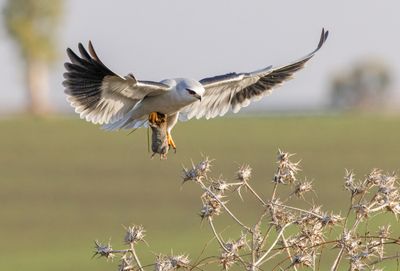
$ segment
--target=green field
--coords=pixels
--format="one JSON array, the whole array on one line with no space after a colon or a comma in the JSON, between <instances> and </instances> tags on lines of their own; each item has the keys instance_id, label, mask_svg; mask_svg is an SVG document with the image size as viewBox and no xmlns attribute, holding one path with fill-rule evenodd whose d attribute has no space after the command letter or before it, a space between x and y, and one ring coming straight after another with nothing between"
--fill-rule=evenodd
<instances>
[{"instance_id":1,"label":"green field","mask_svg":"<svg viewBox=\"0 0 400 271\"><path fill-rule=\"evenodd\" d=\"M294 158L301 159L302 171L300 175L314 181L319 201L327 209L340 210L347 202L347 195L342 186L345 168L354 169L358 177L362 177L375 167L388 171L398 170L400 166L400 117L364 116L343 115L334 117L262 117L222 118L210 121L193 121L179 124L174 130L174 139L178 146L177 154L170 153L168 161L150 160L147 148L146 130L137 131L130 135L126 132L104 132L97 127L80 120L65 118L13 118L0 120L1 139L0 144L0 232L1 239L0 270L27 270L34 271L59 270L116 270L116 264L91 259L94 238L106 241L110 238L116 248L122 244L123 225L140 224L146 228L149 247L141 246L142 251L150 251L143 261L149 263L154 253L187 252L194 259L211 236L207 224L201 225L198 213L201 206L198 187L194 184L187 184L181 189L181 164L190 165L191 159L198 161L203 153L215 159L213 175L232 179L238 164L247 163L253 167L254 175L252 182L269 196L278 148L297 154ZM258 208L247 208L243 218L260 213Z\"/></svg>"}]
</instances>

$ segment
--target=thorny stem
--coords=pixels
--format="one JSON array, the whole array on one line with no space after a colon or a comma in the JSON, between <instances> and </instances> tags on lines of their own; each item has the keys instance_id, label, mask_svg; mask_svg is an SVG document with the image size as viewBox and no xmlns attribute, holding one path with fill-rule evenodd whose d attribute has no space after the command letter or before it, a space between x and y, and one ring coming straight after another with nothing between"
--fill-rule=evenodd
<instances>
[{"instance_id":1,"label":"thorny stem","mask_svg":"<svg viewBox=\"0 0 400 271\"><path fill-rule=\"evenodd\" d=\"M265 264L264 263L269 261L275 257L276 256L282 253L281 249L282 250L286 248L291 248L292 246L284 247L284 246L272 249L278 251L276 252L269 257L263 260L259 265ZM306 248L312 248L322 246L327 244L334 243L338 242L338 240L330 240L332 241L328 241L315 245L309 246ZM247 256L251 255L251 253L247 253L240 256ZM395 242L391 242L391 244L397 243ZM264 252L267 250L263 250L260 252ZM383 243L386 244L390 244L388 243ZM289 257L285 258L288 259L289 259ZM400 254L399 257L400 259Z\"/></svg>"},{"instance_id":2,"label":"thorny stem","mask_svg":"<svg viewBox=\"0 0 400 271\"><path fill-rule=\"evenodd\" d=\"M255 267L256 255L256 247L254 235L255 235L255 230L254 230L251 235L252 235L252 249L251 254L252 258L251 271L253 271L254 267Z\"/></svg>"},{"instance_id":3,"label":"thorny stem","mask_svg":"<svg viewBox=\"0 0 400 271\"><path fill-rule=\"evenodd\" d=\"M311 248L319 247L323 245L334 243L336 243L341 240L331 240L329 241L325 241L325 242L313 245L306 247L310 249ZM281 250L287 248L287 247L283 246L281 247L275 248L275 250ZM292 246L288 246L288 249L289 248L293 247Z\"/></svg>"},{"instance_id":4,"label":"thorny stem","mask_svg":"<svg viewBox=\"0 0 400 271\"><path fill-rule=\"evenodd\" d=\"M362 202L364 198L367 193L368 188L367 190L366 188L365 190L361 195L359 199L358 203L361 203Z\"/></svg>"},{"instance_id":5,"label":"thorny stem","mask_svg":"<svg viewBox=\"0 0 400 271\"><path fill-rule=\"evenodd\" d=\"M350 231L351 232L355 230L358 226L358 225L361 220L361 218L357 218ZM364 198L367 192L366 191L368 190L365 190L360 197L358 201L358 204L360 204ZM352 204L349 209L349 211L350 213L353 208L353 195L351 199L352 200L351 202Z\"/></svg>"},{"instance_id":6,"label":"thorny stem","mask_svg":"<svg viewBox=\"0 0 400 271\"><path fill-rule=\"evenodd\" d=\"M272 193L271 200L272 202L275 198L276 193L278 185L277 183L274 183L273 192Z\"/></svg>"},{"instance_id":7,"label":"thorny stem","mask_svg":"<svg viewBox=\"0 0 400 271\"><path fill-rule=\"evenodd\" d=\"M349 218L353 204L353 200L354 198L355 197L351 196L350 203L350 207L348 209L347 215L346 215L344 223L343 232L341 233L345 233L344 232L347 227L348 218Z\"/></svg>"},{"instance_id":8,"label":"thorny stem","mask_svg":"<svg viewBox=\"0 0 400 271\"><path fill-rule=\"evenodd\" d=\"M339 252L338 255L335 260L333 265L332 266L331 271L336 271L339 265L343 255L344 249L344 247L342 247ZM354 196L352 194L351 199L351 204L348 211L345 221L344 227L343 230L343 234L345 232L348 220L349 217L352 209L354 200ZM356 219L349 232L353 232L358 226L361 221L362 218L360 217ZM364 198L367 190L363 192L358 201L358 204L360 204Z\"/></svg>"},{"instance_id":9,"label":"thorny stem","mask_svg":"<svg viewBox=\"0 0 400 271\"><path fill-rule=\"evenodd\" d=\"M250 190L253 195L261 202L263 206L266 206L267 204L256 192L247 182L244 182L246 187Z\"/></svg>"},{"instance_id":10,"label":"thorny stem","mask_svg":"<svg viewBox=\"0 0 400 271\"><path fill-rule=\"evenodd\" d=\"M314 250L312 253L313 264L312 262L312 270L315 271L316 265L316 260L317 254Z\"/></svg>"},{"instance_id":11,"label":"thorny stem","mask_svg":"<svg viewBox=\"0 0 400 271\"><path fill-rule=\"evenodd\" d=\"M264 235L263 239L261 243L260 247L263 247L266 240L268 239L270 231L271 231L273 226L274 225L270 224Z\"/></svg>"},{"instance_id":12,"label":"thorny stem","mask_svg":"<svg viewBox=\"0 0 400 271\"><path fill-rule=\"evenodd\" d=\"M282 236L282 240L283 242L285 247L286 247L285 249L287 253L289 258L291 259L290 249L287 246L286 238L285 240L283 233ZM273 202L275 198L276 193L278 185L278 183L274 183L273 191L271 199L271 202ZM294 266L295 270L297 270L296 267L295 268Z\"/></svg>"},{"instance_id":13,"label":"thorny stem","mask_svg":"<svg viewBox=\"0 0 400 271\"><path fill-rule=\"evenodd\" d=\"M354 230L356 230L362 219L362 217L358 217L360 218L357 218L352 227L350 231L350 232L354 232Z\"/></svg>"},{"instance_id":14,"label":"thorny stem","mask_svg":"<svg viewBox=\"0 0 400 271\"><path fill-rule=\"evenodd\" d=\"M143 269L149 267L157 265L154 263L149 263L151 264L143 265L142 267ZM131 270L135 270L134 266L126 266L128 267L124 267L126 268L122 270L125 270L129 271ZM118 271L120 271L119 269Z\"/></svg>"},{"instance_id":15,"label":"thorny stem","mask_svg":"<svg viewBox=\"0 0 400 271\"><path fill-rule=\"evenodd\" d=\"M388 203L383 205L382 205L373 209L370 209L371 214L372 212L376 212L381 210L387 207L389 204Z\"/></svg>"},{"instance_id":16,"label":"thorny stem","mask_svg":"<svg viewBox=\"0 0 400 271\"><path fill-rule=\"evenodd\" d=\"M325 244L322 244L320 250L320 256L318 260L318 265L317 270L319 271L321 266L321 262L323 254L323 251L325 247ZM330 231L329 235L331 233Z\"/></svg>"},{"instance_id":17,"label":"thorny stem","mask_svg":"<svg viewBox=\"0 0 400 271\"><path fill-rule=\"evenodd\" d=\"M287 205L276 203L271 201L270 204L271 204L285 208L291 209L294 210L312 215L321 219L323 219L323 217L322 216L310 211L305 210L298 208Z\"/></svg>"},{"instance_id":18,"label":"thorny stem","mask_svg":"<svg viewBox=\"0 0 400 271\"><path fill-rule=\"evenodd\" d=\"M144 271L137 255L134 247L134 243L132 241L130 244L132 254L138 266L140 271Z\"/></svg>"},{"instance_id":19,"label":"thorny stem","mask_svg":"<svg viewBox=\"0 0 400 271\"><path fill-rule=\"evenodd\" d=\"M339 252L332 266L331 271L336 271L338 267L344 251L344 247L342 247Z\"/></svg>"},{"instance_id":20,"label":"thorny stem","mask_svg":"<svg viewBox=\"0 0 400 271\"><path fill-rule=\"evenodd\" d=\"M111 253L116 254L118 253L125 254L131 251L130 249L126 249L122 250L112 250Z\"/></svg>"},{"instance_id":21,"label":"thorny stem","mask_svg":"<svg viewBox=\"0 0 400 271\"><path fill-rule=\"evenodd\" d=\"M342 247L339 252L332 266L331 271L336 271L338 267L344 251L344 247Z\"/></svg>"},{"instance_id":22,"label":"thorny stem","mask_svg":"<svg viewBox=\"0 0 400 271\"><path fill-rule=\"evenodd\" d=\"M260 266L274 258L278 255L281 254L281 251L278 251L276 252L267 258L263 260L264 261L260 263ZM287 259L290 257L285 258Z\"/></svg>"},{"instance_id":23,"label":"thorny stem","mask_svg":"<svg viewBox=\"0 0 400 271\"><path fill-rule=\"evenodd\" d=\"M370 213L376 212L381 210L385 208L389 205L388 203L384 204L373 209L369 209L371 208L376 204L374 203L373 203L366 208L368 208ZM355 222L352 227L351 231L353 231L357 228L360 223L362 219L362 217L359 217ZM359 202L361 202L360 200Z\"/></svg>"},{"instance_id":24,"label":"thorny stem","mask_svg":"<svg viewBox=\"0 0 400 271\"><path fill-rule=\"evenodd\" d=\"M291 258L287 257L285 258L278 263L273 267L272 271L276 270L276 268L280 267L285 261L290 260L290 259ZM282 268L281 269L282 271Z\"/></svg>"},{"instance_id":25,"label":"thorny stem","mask_svg":"<svg viewBox=\"0 0 400 271\"><path fill-rule=\"evenodd\" d=\"M344 247L342 247L339 252L337 256L331 269L331 271L336 271L339 266L341 260L343 255L344 249ZM356 229L359 224L361 220L361 217L358 217L352 226L350 232L352 232ZM348 213L346 217L345 224L347 223L352 207L351 205L348 212ZM346 229L346 224L343 229L343 235ZM351 201L353 202L353 196ZM361 201L362 200L358 201L361 202Z\"/></svg>"},{"instance_id":26,"label":"thorny stem","mask_svg":"<svg viewBox=\"0 0 400 271\"><path fill-rule=\"evenodd\" d=\"M207 242L204 246L201 252L197 257L197 259L193 262L195 263L194 266L196 266L205 259L208 259L208 257L201 259L202 256L207 248L211 243L214 239L213 237L212 239ZM190 270L192 270L191 268Z\"/></svg>"},{"instance_id":27,"label":"thorny stem","mask_svg":"<svg viewBox=\"0 0 400 271\"><path fill-rule=\"evenodd\" d=\"M278 242L284 231L291 223L287 223L289 224L284 225L279 232L278 235L275 240L271 245L269 249L256 261L255 266L258 266L263 260L271 251L275 246L277 242Z\"/></svg>"},{"instance_id":28,"label":"thorny stem","mask_svg":"<svg viewBox=\"0 0 400 271\"><path fill-rule=\"evenodd\" d=\"M220 238L216 230L213 222L211 217L208 217L208 220L214 234L219 244L224 251L229 252L229 250L225 247L224 243Z\"/></svg>"},{"instance_id":29,"label":"thorny stem","mask_svg":"<svg viewBox=\"0 0 400 271\"><path fill-rule=\"evenodd\" d=\"M237 218L236 217L226 206L210 189L206 187L202 181L198 180L202 188L203 189L207 191L210 195L212 195L215 200L217 200L226 211L233 219L234 220L241 226L249 232L251 232L251 229L245 225Z\"/></svg>"},{"instance_id":30,"label":"thorny stem","mask_svg":"<svg viewBox=\"0 0 400 271\"><path fill-rule=\"evenodd\" d=\"M385 260L398 259L400 258L400 253L396 253L395 255L383 257L383 258L375 260L374 262L369 263L369 265L374 265L379 263Z\"/></svg>"},{"instance_id":31,"label":"thorny stem","mask_svg":"<svg viewBox=\"0 0 400 271\"><path fill-rule=\"evenodd\" d=\"M386 237L382 238L381 236L371 235L365 235L363 236L359 236L359 238L369 239L367 238L376 239L384 239L392 241L393 242L386 242L383 244L389 244L393 243L394 244L399 244L400 246L400 240L397 238Z\"/></svg>"},{"instance_id":32,"label":"thorny stem","mask_svg":"<svg viewBox=\"0 0 400 271\"><path fill-rule=\"evenodd\" d=\"M332 266L331 271L336 271L338 267L342 257L343 256L344 248L342 247L339 252L337 257L334 262L334 263ZM348 219L350 215L354 201L354 196L352 193L350 201L350 206L347 214L345 220L342 234L344 234L345 230L346 230L347 226ZM354 231L357 227L359 223L360 219L357 219L353 225L350 231ZM358 201L358 203L359 205L364 198L366 194L367 188L361 195Z\"/></svg>"},{"instance_id":33,"label":"thorny stem","mask_svg":"<svg viewBox=\"0 0 400 271\"><path fill-rule=\"evenodd\" d=\"M237 182L233 183L234 182L226 184L229 186L240 186L244 184L241 182Z\"/></svg>"},{"instance_id":34,"label":"thorny stem","mask_svg":"<svg viewBox=\"0 0 400 271\"><path fill-rule=\"evenodd\" d=\"M195 267L197 268L201 266L202 266L215 262L217 262L218 256L209 256L207 257L206 257L196 262L197 263L193 266L194 267L189 270L191 270ZM211 259L215 259L214 261L210 261Z\"/></svg>"},{"instance_id":35,"label":"thorny stem","mask_svg":"<svg viewBox=\"0 0 400 271\"><path fill-rule=\"evenodd\" d=\"M347 224L349 217L351 213L351 211L353 204L354 197L352 194L350 201L350 206L348 209L347 215L346 215L343 228L342 235L343 236L347 228ZM339 252L331 268L331 271L336 271L339 265L341 258L343 254L344 248L342 247Z\"/></svg>"},{"instance_id":36,"label":"thorny stem","mask_svg":"<svg viewBox=\"0 0 400 271\"><path fill-rule=\"evenodd\" d=\"M286 248L285 249L287 253L289 258L291 259L292 258L291 255L290 250L287 245L287 242L283 234L283 230L282 233L282 239L283 243ZM272 195L271 199L271 203L276 204L274 205L278 205L279 204L273 203L275 198L276 193L278 185L278 183L275 183L274 186ZM295 271L297 271L297 268L294 266L293 266ZM264 204L265 206L265 203Z\"/></svg>"},{"instance_id":37,"label":"thorny stem","mask_svg":"<svg viewBox=\"0 0 400 271\"><path fill-rule=\"evenodd\" d=\"M290 252L290 248L288 247L286 239L283 233L282 234L281 238L285 247L285 249L287 253L289 258L292 259L292 257ZM296 266L293 266L294 270L297 271L297 270Z\"/></svg>"},{"instance_id":38,"label":"thorny stem","mask_svg":"<svg viewBox=\"0 0 400 271\"><path fill-rule=\"evenodd\" d=\"M334 240L327 241L317 244L306 247L309 249L317 247L322 247L328 244L336 243L340 242L340 238L339 240L336 239ZM384 245L393 244L400 245L400 240L393 238L386 238L384 239L391 240L390 242L384 242L377 244L374 246L372 247L378 246L383 244ZM358 238L362 238L369 239L367 238L374 239L381 239L381 237L375 236L361 236ZM280 250L288 248L290 248L293 246L283 246L281 247L276 248L273 250Z\"/></svg>"}]
</instances>

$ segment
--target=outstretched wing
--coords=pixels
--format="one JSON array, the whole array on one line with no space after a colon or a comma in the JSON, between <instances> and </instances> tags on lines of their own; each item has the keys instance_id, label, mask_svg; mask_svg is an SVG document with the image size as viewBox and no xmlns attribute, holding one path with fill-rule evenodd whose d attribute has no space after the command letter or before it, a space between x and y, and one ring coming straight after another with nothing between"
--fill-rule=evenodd
<instances>
[{"instance_id":1,"label":"outstretched wing","mask_svg":"<svg viewBox=\"0 0 400 271\"><path fill-rule=\"evenodd\" d=\"M304 67L305 63L310 60L326 41L329 32L322 29L322 31L317 48L313 51L299 60L284 66L276 68L268 67L264 69L248 73L234 73L202 79L200 82L205 89L202 100L188 106L180 112L180 120L186 120L194 117L199 118L204 117L208 119L224 115L231 108L234 113L238 112L243 107L249 106L250 102L258 100L271 93L273 88L279 86L285 81L291 79L293 74Z\"/></svg>"},{"instance_id":2,"label":"outstretched wing","mask_svg":"<svg viewBox=\"0 0 400 271\"><path fill-rule=\"evenodd\" d=\"M81 56L76 55L70 48L66 49L71 62L66 62L65 67L67 71L64 74L65 81L63 83L68 98L67 99L81 118L96 124L105 124L114 122L119 120L137 104L141 100L147 96L157 95L166 91L169 91L170 87L164 84L155 82L136 80L132 74L122 77L116 74L104 65L98 57L90 41L89 44L89 54L81 43L78 46Z\"/></svg>"}]
</instances>

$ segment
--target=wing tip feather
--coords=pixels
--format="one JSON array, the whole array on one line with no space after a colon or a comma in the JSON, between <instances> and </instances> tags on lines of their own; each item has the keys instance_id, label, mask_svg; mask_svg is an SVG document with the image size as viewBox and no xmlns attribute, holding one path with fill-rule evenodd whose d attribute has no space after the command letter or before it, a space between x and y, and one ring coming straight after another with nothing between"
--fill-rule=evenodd
<instances>
[{"instance_id":1,"label":"wing tip feather","mask_svg":"<svg viewBox=\"0 0 400 271\"><path fill-rule=\"evenodd\" d=\"M315 51L314 52L318 51L324 44L326 41L329 35L329 31L327 29L326 31L324 27L323 26L321 33L319 42L317 47Z\"/></svg>"}]
</instances>

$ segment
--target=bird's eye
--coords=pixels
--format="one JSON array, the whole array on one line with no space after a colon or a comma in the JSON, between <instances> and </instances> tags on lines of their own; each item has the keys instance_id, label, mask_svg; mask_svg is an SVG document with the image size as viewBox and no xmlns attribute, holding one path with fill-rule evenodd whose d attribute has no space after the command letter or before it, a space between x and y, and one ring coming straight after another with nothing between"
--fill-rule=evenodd
<instances>
[{"instance_id":1,"label":"bird's eye","mask_svg":"<svg viewBox=\"0 0 400 271\"><path fill-rule=\"evenodd\" d=\"M196 92L190 89L185 89L187 90L189 94L194 95L196 94Z\"/></svg>"}]
</instances>

